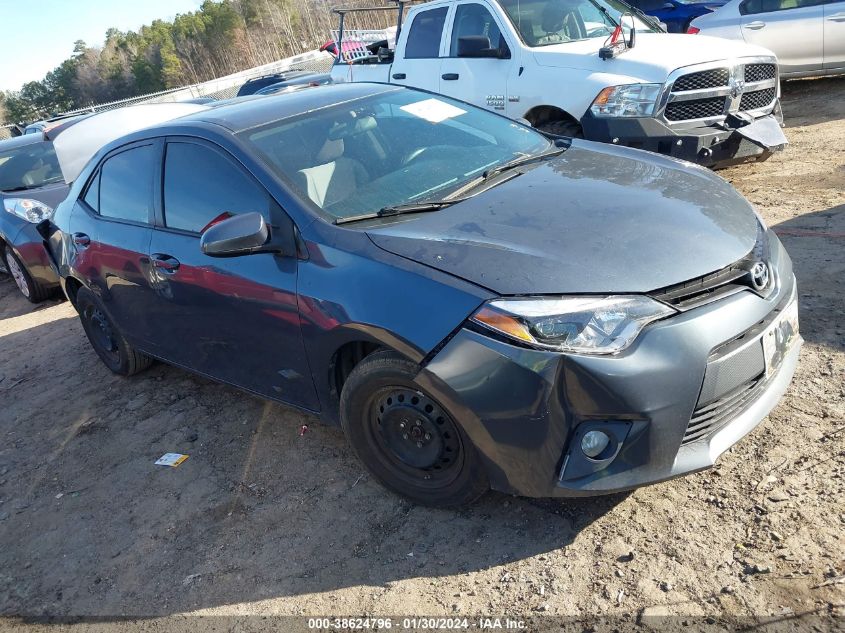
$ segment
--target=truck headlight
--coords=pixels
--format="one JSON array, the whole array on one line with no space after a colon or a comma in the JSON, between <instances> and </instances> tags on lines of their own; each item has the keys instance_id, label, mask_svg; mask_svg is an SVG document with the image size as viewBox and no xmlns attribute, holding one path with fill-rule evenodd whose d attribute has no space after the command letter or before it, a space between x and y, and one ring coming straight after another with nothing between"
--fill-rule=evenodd
<instances>
[{"instance_id":1,"label":"truck headlight","mask_svg":"<svg viewBox=\"0 0 845 633\"><path fill-rule=\"evenodd\" d=\"M508 337L544 349L585 354L612 354L622 351L632 343L646 325L675 313L673 308L645 296L610 295L606 296L513 298L492 300L480 308L472 317L473 321Z\"/></svg>"},{"instance_id":2,"label":"truck headlight","mask_svg":"<svg viewBox=\"0 0 845 633\"><path fill-rule=\"evenodd\" d=\"M590 108L593 115L601 117L643 117L652 116L662 88L662 84L630 84L604 88L597 96Z\"/></svg>"},{"instance_id":3,"label":"truck headlight","mask_svg":"<svg viewBox=\"0 0 845 633\"><path fill-rule=\"evenodd\" d=\"M37 200L16 198L9 198L3 200L4 207L6 211L19 217L33 224L37 224L44 220L52 218L53 209L47 205Z\"/></svg>"}]
</instances>

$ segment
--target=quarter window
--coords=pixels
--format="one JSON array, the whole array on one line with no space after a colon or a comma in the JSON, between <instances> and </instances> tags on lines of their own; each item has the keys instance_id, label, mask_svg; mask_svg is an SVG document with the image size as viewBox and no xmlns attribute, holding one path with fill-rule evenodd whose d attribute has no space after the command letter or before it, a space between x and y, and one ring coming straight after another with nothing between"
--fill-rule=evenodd
<instances>
[{"instance_id":1,"label":"quarter window","mask_svg":"<svg viewBox=\"0 0 845 633\"><path fill-rule=\"evenodd\" d=\"M405 59L434 58L439 57L439 52L443 29L449 7L442 7L421 12L415 17L411 26L405 48Z\"/></svg>"},{"instance_id":2,"label":"quarter window","mask_svg":"<svg viewBox=\"0 0 845 633\"><path fill-rule=\"evenodd\" d=\"M99 191L100 173L97 172L88 185L87 190L83 198L84 202L92 209L96 212L99 212Z\"/></svg>"},{"instance_id":3,"label":"quarter window","mask_svg":"<svg viewBox=\"0 0 845 633\"><path fill-rule=\"evenodd\" d=\"M788 10L816 6L825 4L825 0L745 0L739 7L741 15L750 15Z\"/></svg>"},{"instance_id":4,"label":"quarter window","mask_svg":"<svg viewBox=\"0 0 845 633\"><path fill-rule=\"evenodd\" d=\"M164 219L167 227L196 233L200 233L217 221L242 213L260 212L267 218L269 207L269 196L238 167L215 150L197 144L176 142L167 144L164 179Z\"/></svg>"},{"instance_id":5,"label":"quarter window","mask_svg":"<svg viewBox=\"0 0 845 633\"><path fill-rule=\"evenodd\" d=\"M122 152L109 158L103 163L100 173L98 214L105 217L142 223L148 223L153 209L153 196L154 168L156 161L155 145L146 145Z\"/></svg>"}]
</instances>

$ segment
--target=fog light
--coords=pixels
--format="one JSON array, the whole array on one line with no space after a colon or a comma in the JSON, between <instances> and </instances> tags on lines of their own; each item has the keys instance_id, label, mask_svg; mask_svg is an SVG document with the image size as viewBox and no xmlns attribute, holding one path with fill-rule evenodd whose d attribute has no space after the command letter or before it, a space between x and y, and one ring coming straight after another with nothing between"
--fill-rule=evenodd
<instances>
[{"instance_id":1,"label":"fog light","mask_svg":"<svg viewBox=\"0 0 845 633\"><path fill-rule=\"evenodd\" d=\"M594 459L601 455L608 446L610 442L610 438L605 432L593 430L588 432L582 437L581 446L583 452L586 456Z\"/></svg>"}]
</instances>

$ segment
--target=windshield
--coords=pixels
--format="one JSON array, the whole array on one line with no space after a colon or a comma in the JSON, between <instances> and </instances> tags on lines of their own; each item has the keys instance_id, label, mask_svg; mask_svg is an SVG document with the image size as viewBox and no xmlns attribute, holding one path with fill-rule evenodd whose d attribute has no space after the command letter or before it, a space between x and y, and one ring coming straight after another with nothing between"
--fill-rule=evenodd
<instances>
[{"instance_id":1,"label":"windshield","mask_svg":"<svg viewBox=\"0 0 845 633\"><path fill-rule=\"evenodd\" d=\"M631 12L630 7L616 0L498 0L512 23L519 32L525 44L532 47L537 47L595 38L606 38L611 35L622 15ZM628 16L622 24L627 35L633 22L638 31L656 32L654 28L641 20ZM601 10L606 10L610 17Z\"/></svg>"},{"instance_id":2,"label":"windshield","mask_svg":"<svg viewBox=\"0 0 845 633\"><path fill-rule=\"evenodd\" d=\"M57 182L63 182L63 178L52 143L45 141L29 144L4 151L0 148L0 191L31 189Z\"/></svg>"},{"instance_id":3,"label":"windshield","mask_svg":"<svg viewBox=\"0 0 845 633\"><path fill-rule=\"evenodd\" d=\"M240 137L253 146L275 171L332 218L341 219L376 212L387 207L442 198L489 169L517 158L542 152L552 145L547 138L531 129L502 117L447 98L403 89L354 100L241 133Z\"/></svg>"}]
</instances>

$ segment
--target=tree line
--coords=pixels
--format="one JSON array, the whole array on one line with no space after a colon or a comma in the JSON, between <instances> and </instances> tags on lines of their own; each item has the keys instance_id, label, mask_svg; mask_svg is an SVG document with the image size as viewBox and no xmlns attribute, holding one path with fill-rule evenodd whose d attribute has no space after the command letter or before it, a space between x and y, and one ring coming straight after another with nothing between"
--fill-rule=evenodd
<instances>
[{"instance_id":1,"label":"tree line","mask_svg":"<svg viewBox=\"0 0 845 633\"><path fill-rule=\"evenodd\" d=\"M172 21L156 20L134 32L108 29L102 47L90 46L81 40L76 42L71 56L40 80L25 83L19 91L0 92L0 120L9 123L24 123L96 104L118 100L206 81L318 48L330 38L330 30L336 27L336 17L330 10L344 0L205 0L198 11L177 15ZM392 23L395 17L392 13L355 14L356 28L382 28ZM355 5L384 6L383 0L358 0Z\"/></svg>"}]
</instances>

